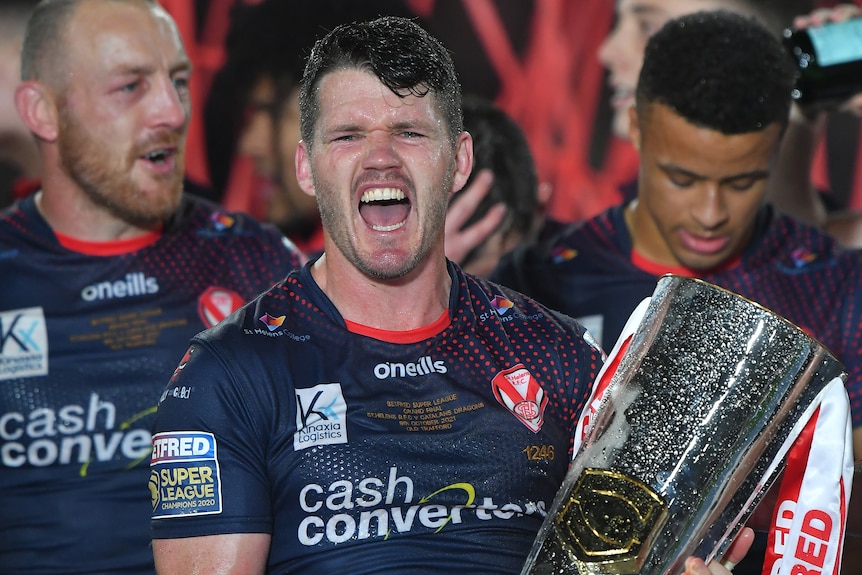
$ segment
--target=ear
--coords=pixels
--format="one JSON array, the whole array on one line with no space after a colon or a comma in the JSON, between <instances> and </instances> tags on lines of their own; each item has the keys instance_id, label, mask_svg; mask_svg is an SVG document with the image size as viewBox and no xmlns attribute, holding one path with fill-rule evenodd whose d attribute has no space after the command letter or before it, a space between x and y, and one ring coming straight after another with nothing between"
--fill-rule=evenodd
<instances>
[{"instance_id":1,"label":"ear","mask_svg":"<svg viewBox=\"0 0 862 575\"><path fill-rule=\"evenodd\" d=\"M454 160L455 168L450 191L450 195L463 188L469 178L473 165L473 143L472 136L464 130L458 137L456 144L455 156Z\"/></svg>"},{"instance_id":2,"label":"ear","mask_svg":"<svg viewBox=\"0 0 862 575\"><path fill-rule=\"evenodd\" d=\"M16 108L25 125L41 140L53 142L57 139L58 131L58 111L52 95L44 84L33 81L27 81L17 87L14 95Z\"/></svg>"},{"instance_id":3,"label":"ear","mask_svg":"<svg viewBox=\"0 0 862 575\"><path fill-rule=\"evenodd\" d=\"M307 194L311 196L315 196L314 182L313 182L310 156L303 140L300 140L297 146L295 157L295 170L297 182L302 190Z\"/></svg>"},{"instance_id":4,"label":"ear","mask_svg":"<svg viewBox=\"0 0 862 575\"><path fill-rule=\"evenodd\" d=\"M629 138L632 144L639 154L641 144L640 139L641 135L640 118L638 114L637 107L633 105L628 109L629 119Z\"/></svg>"}]
</instances>

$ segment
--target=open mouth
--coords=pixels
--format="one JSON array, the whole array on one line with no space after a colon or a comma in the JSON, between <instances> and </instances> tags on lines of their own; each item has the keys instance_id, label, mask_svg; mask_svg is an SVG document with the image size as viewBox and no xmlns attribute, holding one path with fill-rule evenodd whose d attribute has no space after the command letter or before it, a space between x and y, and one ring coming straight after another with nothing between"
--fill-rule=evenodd
<instances>
[{"instance_id":1,"label":"open mouth","mask_svg":"<svg viewBox=\"0 0 862 575\"><path fill-rule=\"evenodd\" d=\"M157 149L143 155L142 157L146 160L150 162L158 165L163 164L168 161L172 154L171 149Z\"/></svg>"},{"instance_id":2,"label":"open mouth","mask_svg":"<svg viewBox=\"0 0 862 575\"><path fill-rule=\"evenodd\" d=\"M359 209L360 215L367 225L376 231L387 232L397 230L405 225L410 209L410 203L402 189L387 187L369 189L361 196Z\"/></svg>"}]
</instances>

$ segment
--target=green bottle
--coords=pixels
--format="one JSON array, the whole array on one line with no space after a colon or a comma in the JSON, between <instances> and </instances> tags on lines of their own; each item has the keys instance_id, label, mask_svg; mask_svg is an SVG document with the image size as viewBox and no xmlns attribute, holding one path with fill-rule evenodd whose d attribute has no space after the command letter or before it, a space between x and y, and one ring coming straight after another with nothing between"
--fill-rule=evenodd
<instances>
[{"instance_id":1,"label":"green bottle","mask_svg":"<svg viewBox=\"0 0 862 575\"><path fill-rule=\"evenodd\" d=\"M814 104L823 105L834 104L862 91L862 17L845 21L797 30L789 29L784 30L783 37L784 45L795 63L798 71L793 97L802 105Z\"/></svg>"}]
</instances>

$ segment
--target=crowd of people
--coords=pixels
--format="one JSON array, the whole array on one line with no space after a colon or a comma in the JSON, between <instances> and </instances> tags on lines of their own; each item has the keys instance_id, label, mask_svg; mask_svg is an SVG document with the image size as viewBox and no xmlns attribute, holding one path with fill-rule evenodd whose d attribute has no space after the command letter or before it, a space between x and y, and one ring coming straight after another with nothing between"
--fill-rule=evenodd
<instances>
[{"instance_id":1,"label":"crowd of people","mask_svg":"<svg viewBox=\"0 0 862 575\"><path fill-rule=\"evenodd\" d=\"M778 38L782 28L816 26L861 15L855 4L822 9L807 0L619 0L614 25L596 56L608 70L615 137L634 146L639 166L617 204L589 218L570 222L550 214L554 193L525 129L491 97L463 92L453 55L414 2L331 0L237 3L225 43L226 57L204 105L212 181L190 181L186 170L193 64L173 15L155 0L29 0L0 7L1 105L0 152L13 167L0 223L0 573L24 574L355 573L519 572L581 442L579 423L594 407L596 381L631 315L665 273L701 278L765 305L825 344L847 367L845 388L811 419L848 420L846 433L818 452L804 433L790 452L821 472L816 488L834 494L823 529L819 568L853 567L855 527L848 528L848 466L862 457L862 382L858 331L862 323L862 215L833 212L812 178L816 151L833 108L804 108L790 98L796 73ZM743 529L723 557L686 559L688 574L769 573L793 562L790 543L804 545L804 528L770 509L765 524ZM227 194L239 155L253 161L259 217L234 209ZM277 33L286 20L305 24L295 35ZM803 483L797 465L777 486ZM862 95L840 108L862 115Z\"/></svg>"}]
</instances>

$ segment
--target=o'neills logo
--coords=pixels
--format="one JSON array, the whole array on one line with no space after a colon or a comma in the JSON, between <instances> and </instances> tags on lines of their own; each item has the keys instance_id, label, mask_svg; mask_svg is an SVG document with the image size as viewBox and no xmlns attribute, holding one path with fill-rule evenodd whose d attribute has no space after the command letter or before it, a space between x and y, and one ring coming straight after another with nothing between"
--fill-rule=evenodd
<instances>
[{"instance_id":1,"label":"o'neills logo","mask_svg":"<svg viewBox=\"0 0 862 575\"><path fill-rule=\"evenodd\" d=\"M89 302L101 300L139 296L158 293L159 289L158 283L156 277L146 277L144 273L140 272L126 274L123 280L101 282L84 287L81 292L82 299Z\"/></svg>"},{"instance_id":2,"label":"o'neills logo","mask_svg":"<svg viewBox=\"0 0 862 575\"><path fill-rule=\"evenodd\" d=\"M426 356L421 358L416 363L395 363L389 362L377 364L374 368L374 375L379 379L385 379L393 377L409 377L422 376L434 373L447 373L447 368L443 360L434 361L431 357Z\"/></svg>"}]
</instances>

